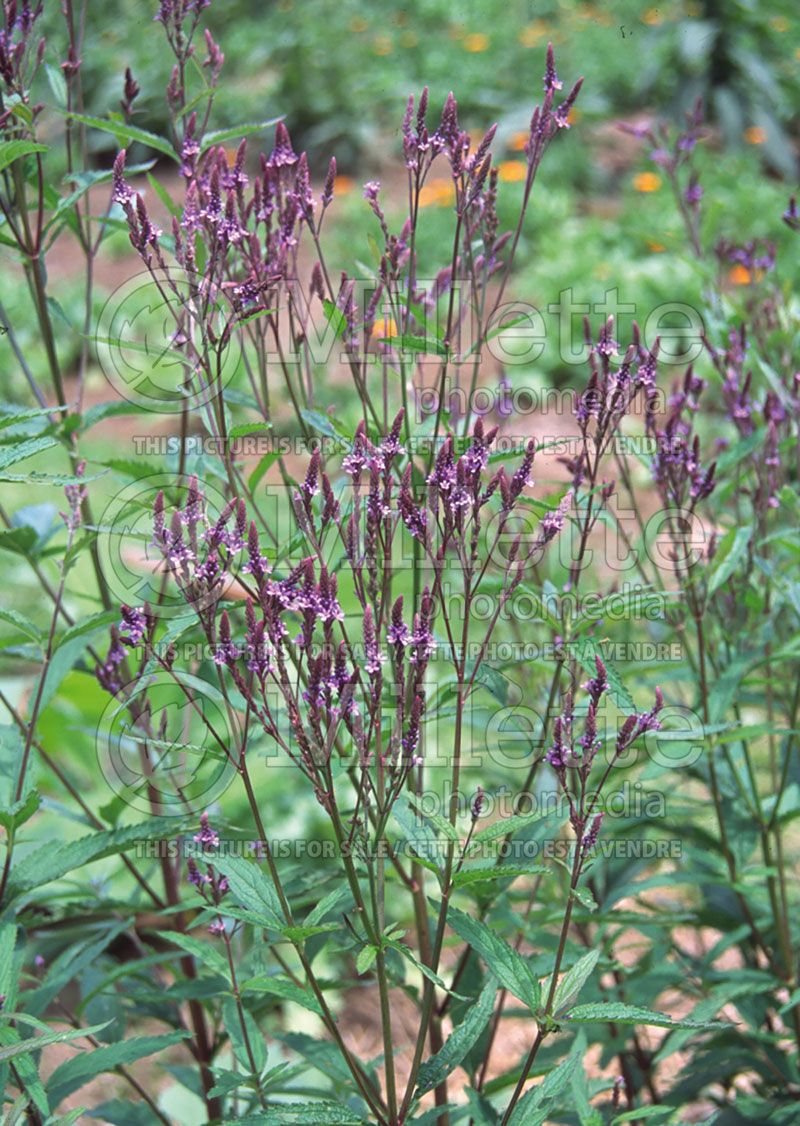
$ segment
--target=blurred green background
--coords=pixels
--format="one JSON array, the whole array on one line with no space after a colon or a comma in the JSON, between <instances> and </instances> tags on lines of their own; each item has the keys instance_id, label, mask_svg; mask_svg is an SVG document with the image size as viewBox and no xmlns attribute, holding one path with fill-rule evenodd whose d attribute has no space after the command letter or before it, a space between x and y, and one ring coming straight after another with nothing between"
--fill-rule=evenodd
<instances>
[{"instance_id":1,"label":"blurred green background","mask_svg":"<svg viewBox=\"0 0 800 1126\"><path fill-rule=\"evenodd\" d=\"M733 145L743 145L748 127L763 130L762 155L787 176L797 169L786 142L800 119L798 7L787 0L689 0L653 5L622 0L596 4L523 0L416 0L411 4L318 0L215 0L201 18L219 40L227 57L216 115L219 126L284 114L295 139L319 159L335 150L341 169L354 170L379 138L397 132L408 93L429 84L434 107L454 88L464 115L475 123L496 120L525 124L540 86L544 48L549 39L555 44L561 75L586 77L580 112L588 123L651 106L677 117L701 93ZM91 112L104 113L119 103L123 67L130 66L140 86L139 123L156 128L167 120L162 89L171 64L163 38L146 29L151 4L114 0L90 9L83 72ZM56 4L45 16L52 45L62 31Z\"/></svg>"}]
</instances>

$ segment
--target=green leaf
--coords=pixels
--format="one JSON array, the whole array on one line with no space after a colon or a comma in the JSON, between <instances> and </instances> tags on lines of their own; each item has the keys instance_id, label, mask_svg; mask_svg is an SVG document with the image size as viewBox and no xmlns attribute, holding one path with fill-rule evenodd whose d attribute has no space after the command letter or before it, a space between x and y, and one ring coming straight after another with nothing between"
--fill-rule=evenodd
<instances>
[{"instance_id":1,"label":"green leaf","mask_svg":"<svg viewBox=\"0 0 800 1126\"><path fill-rule=\"evenodd\" d=\"M437 1087L466 1057L481 1035L493 1012L497 983L494 978L490 976L478 999L467 1011L466 1017L455 1029L438 1053L423 1063L419 1071L418 1084L418 1093L422 1094Z\"/></svg>"},{"instance_id":2,"label":"green leaf","mask_svg":"<svg viewBox=\"0 0 800 1126\"><path fill-rule=\"evenodd\" d=\"M448 356L448 349L443 343L435 339L418 337L413 335L403 334L399 336L380 338L380 343L388 344L403 351L421 354L430 354L444 357Z\"/></svg>"},{"instance_id":3,"label":"green leaf","mask_svg":"<svg viewBox=\"0 0 800 1126\"><path fill-rule=\"evenodd\" d=\"M160 1126L161 1121L149 1107L143 1102L133 1102L119 1098L109 1100L91 1108L87 1108L81 1112L89 1117L98 1119L113 1126Z\"/></svg>"},{"instance_id":4,"label":"green leaf","mask_svg":"<svg viewBox=\"0 0 800 1126\"><path fill-rule=\"evenodd\" d=\"M67 1042L102 1031L109 1022L104 1023L84 1028L63 1030L44 1034L37 1037L32 1037L0 1048L0 1062L37 1051L50 1044Z\"/></svg>"},{"instance_id":5,"label":"green leaf","mask_svg":"<svg viewBox=\"0 0 800 1126\"><path fill-rule=\"evenodd\" d=\"M0 448L0 470L4 470L20 461L52 447L58 444L56 439L50 436L41 436L18 441L13 444Z\"/></svg>"},{"instance_id":6,"label":"green leaf","mask_svg":"<svg viewBox=\"0 0 800 1126\"><path fill-rule=\"evenodd\" d=\"M300 1055L330 1080L344 1088L349 1089L352 1083L352 1076L344 1060L335 1045L329 1041L316 1039L304 1033L286 1033L278 1036L289 1048Z\"/></svg>"},{"instance_id":7,"label":"green leaf","mask_svg":"<svg viewBox=\"0 0 800 1126\"><path fill-rule=\"evenodd\" d=\"M191 1034L184 1029L163 1034L128 1039L117 1043L87 1050L59 1065L47 1081L47 1092L52 1106L57 1107L63 1099L82 1087L96 1076L103 1073L152 1055L184 1040ZM86 1033L79 1029L79 1035Z\"/></svg>"},{"instance_id":8,"label":"green leaf","mask_svg":"<svg viewBox=\"0 0 800 1126\"><path fill-rule=\"evenodd\" d=\"M586 1040L584 1034L578 1034L568 1056L556 1067L547 1074L542 1082L528 1090L515 1108L509 1121L509 1126L543 1126L551 1114L555 1100L559 1098L570 1084L576 1072L581 1066L581 1062L586 1050Z\"/></svg>"},{"instance_id":9,"label":"green leaf","mask_svg":"<svg viewBox=\"0 0 800 1126\"><path fill-rule=\"evenodd\" d=\"M470 848L512 834L542 818L545 814L541 809L525 814L521 814L499 819L478 832L473 837L470 843Z\"/></svg>"},{"instance_id":10,"label":"green leaf","mask_svg":"<svg viewBox=\"0 0 800 1126\"><path fill-rule=\"evenodd\" d=\"M23 1108L30 1101L46 1119L50 1114L50 1107L44 1087L38 1073L36 1062L29 1054L22 1054L16 1058L14 1065L17 1075L21 1081ZM0 1046L8 1047L24 1042L17 1029L3 1023L0 1027ZM4 1085L9 1065L3 1064L0 1068ZM18 1120L12 1115L3 1118L4 1123L23 1121L21 1116ZM44 1033L48 1034L50 1029L44 1024ZM18 1021L24 1019L17 1014ZM43 1022L36 1022L40 1027Z\"/></svg>"},{"instance_id":11,"label":"green leaf","mask_svg":"<svg viewBox=\"0 0 800 1126\"><path fill-rule=\"evenodd\" d=\"M455 876L453 881L454 887L464 887L475 883L503 879L513 879L534 874L550 874L553 870L545 865L538 864L522 865L489 863L463 867Z\"/></svg>"},{"instance_id":12,"label":"green leaf","mask_svg":"<svg viewBox=\"0 0 800 1126\"><path fill-rule=\"evenodd\" d=\"M13 140L0 143L0 172L21 157L35 153L47 152L48 146L35 142L23 140Z\"/></svg>"},{"instance_id":13,"label":"green leaf","mask_svg":"<svg viewBox=\"0 0 800 1126\"><path fill-rule=\"evenodd\" d=\"M368 944L361 948L356 959L356 969L359 976L366 974L374 963L378 953L378 947Z\"/></svg>"},{"instance_id":14,"label":"green leaf","mask_svg":"<svg viewBox=\"0 0 800 1126\"><path fill-rule=\"evenodd\" d=\"M171 945L175 945L193 957L199 964L204 965L216 974L220 974L224 979L230 983L230 973L227 959L220 949L210 940L201 938L191 934L184 934L177 931L164 930L157 933L160 938Z\"/></svg>"},{"instance_id":15,"label":"green leaf","mask_svg":"<svg viewBox=\"0 0 800 1126\"><path fill-rule=\"evenodd\" d=\"M41 631L27 617L14 610L0 607L0 620L7 622L16 627L16 629L27 637L41 645Z\"/></svg>"},{"instance_id":16,"label":"green leaf","mask_svg":"<svg viewBox=\"0 0 800 1126\"><path fill-rule=\"evenodd\" d=\"M256 1115L251 1115L223 1121L223 1126L280 1126L364 1126L365 1120L343 1105L327 1101L304 1101L306 1102L277 1103Z\"/></svg>"},{"instance_id":17,"label":"green leaf","mask_svg":"<svg viewBox=\"0 0 800 1126\"><path fill-rule=\"evenodd\" d=\"M746 553L752 534L752 527L748 525L729 529L723 538L717 550L713 563L713 569L708 584L708 596L713 595L728 579L734 572L739 562Z\"/></svg>"},{"instance_id":18,"label":"green leaf","mask_svg":"<svg viewBox=\"0 0 800 1126\"><path fill-rule=\"evenodd\" d=\"M92 640L100 634L105 634L111 624L115 624L119 619L119 615L115 610L99 612L84 619L64 632L58 640L47 668L45 683L41 699L42 710L51 702L61 684Z\"/></svg>"},{"instance_id":19,"label":"green leaf","mask_svg":"<svg viewBox=\"0 0 800 1126\"><path fill-rule=\"evenodd\" d=\"M584 1005L571 1009L560 1019L560 1023L581 1023L610 1022L621 1025L648 1025L666 1028L713 1029L732 1027L727 1022L697 1021L689 1019L676 1020L669 1016L644 1007L615 1002L599 1002Z\"/></svg>"},{"instance_id":20,"label":"green leaf","mask_svg":"<svg viewBox=\"0 0 800 1126\"><path fill-rule=\"evenodd\" d=\"M303 922L303 926L314 926L322 922L326 915L346 899L352 902L352 893L346 884L336 888L321 899L309 913Z\"/></svg>"},{"instance_id":21,"label":"green leaf","mask_svg":"<svg viewBox=\"0 0 800 1126\"><path fill-rule=\"evenodd\" d=\"M271 881L260 868L258 862L249 860L239 856L209 854L198 851L197 855L198 859L206 858L212 863L216 871L227 877L233 898L253 913L255 922L264 927L282 929L285 922L279 899Z\"/></svg>"},{"instance_id":22,"label":"green leaf","mask_svg":"<svg viewBox=\"0 0 800 1126\"><path fill-rule=\"evenodd\" d=\"M332 417L313 410L301 409L300 414L304 421L314 429L326 436L337 440L341 439L350 440L345 428Z\"/></svg>"},{"instance_id":23,"label":"green leaf","mask_svg":"<svg viewBox=\"0 0 800 1126\"><path fill-rule=\"evenodd\" d=\"M653 1105L636 1108L631 1108L613 1117L610 1126L619 1126L619 1124L626 1122L645 1120L652 1120L658 1118L665 1118L674 1114L676 1108L669 1106L651 1106Z\"/></svg>"},{"instance_id":24,"label":"green leaf","mask_svg":"<svg viewBox=\"0 0 800 1126\"><path fill-rule=\"evenodd\" d=\"M241 984L240 989L242 993L250 991L274 996L295 1003L308 1010L322 1016L324 1012L312 991L297 984L284 976L266 975L251 979Z\"/></svg>"},{"instance_id":25,"label":"green leaf","mask_svg":"<svg viewBox=\"0 0 800 1126\"><path fill-rule=\"evenodd\" d=\"M129 928L129 920L122 919L108 923L99 936L70 945L49 964L44 978L37 987L25 990L25 1008L27 1014L43 1014L61 990L80 975L86 968L92 966L115 938Z\"/></svg>"},{"instance_id":26,"label":"green leaf","mask_svg":"<svg viewBox=\"0 0 800 1126\"><path fill-rule=\"evenodd\" d=\"M285 119L282 115L274 118L254 123L246 123L210 132L204 135L201 145L201 152L207 151L210 147L222 144L230 140L238 140L242 138L262 131Z\"/></svg>"},{"instance_id":27,"label":"green leaf","mask_svg":"<svg viewBox=\"0 0 800 1126\"><path fill-rule=\"evenodd\" d=\"M587 952L559 981L554 997L553 1010L556 1016L576 1000L582 988L593 973L600 956L600 948Z\"/></svg>"},{"instance_id":28,"label":"green leaf","mask_svg":"<svg viewBox=\"0 0 800 1126\"><path fill-rule=\"evenodd\" d=\"M127 123L73 112L69 114L70 118L79 122L110 134L118 141L121 147L126 147L133 141L137 141L154 149L175 160L176 156L175 150L167 140L155 134Z\"/></svg>"},{"instance_id":29,"label":"green leaf","mask_svg":"<svg viewBox=\"0 0 800 1126\"><path fill-rule=\"evenodd\" d=\"M224 1025L230 1039L234 1054L240 1065L250 1074L259 1075L265 1067L267 1060L267 1051L263 1036L253 1016L243 1007L240 1014L233 997L226 997L223 1001L223 1017ZM249 1062L252 1053L253 1063Z\"/></svg>"},{"instance_id":30,"label":"green leaf","mask_svg":"<svg viewBox=\"0 0 800 1126\"><path fill-rule=\"evenodd\" d=\"M461 997L448 989L444 980L429 967L419 960L410 947L403 943L394 939L385 939L385 945L395 950L412 963L420 973L438 987L456 997Z\"/></svg>"},{"instance_id":31,"label":"green leaf","mask_svg":"<svg viewBox=\"0 0 800 1126\"><path fill-rule=\"evenodd\" d=\"M541 998L541 990L538 980L534 977L521 955L501 938L486 924L451 906L447 914L448 923L456 933L474 949L486 963L488 969L496 976L500 983L533 1011L538 1009Z\"/></svg>"},{"instance_id":32,"label":"green leaf","mask_svg":"<svg viewBox=\"0 0 800 1126\"><path fill-rule=\"evenodd\" d=\"M193 823L187 818L154 818L143 822L107 831L102 831L68 842L51 841L23 857L15 866L7 891L8 900L19 895L52 882L90 863L120 853L148 840L170 838Z\"/></svg>"},{"instance_id":33,"label":"green leaf","mask_svg":"<svg viewBox=\"0 0 800 1126\"><path fill-rule=\"evenodd\" d=\"M4 828L7 834L17 829L27 822L38 810L41 802L40 794L32 789L25 797L8 805L0 810L0 823Z\"/></svg>"},{"instance_id":34,"label":"green leaf","mask_svg":"<svg viewBox=\"0 0 800 1126\"><path fill-rule=\"evenodd\" d=\"M233 441L241 437L247 436L254 433L259 433L267 435L271 432L272 427L262 422L245 422L233 426L228 432L227 436L229 441Z\"/></svg>"},{"instance_id":35,"label":"green leaf","mask_svg":"<svg viewBox=\"0 0 800 1126\"><path fill-rule=\"evenodd\" d=\"M49 417L57 411L64 409L64 404L46 408L29 408L21 407L16 404L3 402L0 406L0 431L7 428L38 417Z\"/></svg>"},{"instance_id":36,"label":"green leaf","mask_svg":"<svg viewBox=\"0 0 800 1126\"><path fill-rule=\"evenodd\" d=\"M25 557L32 555L37 542L37 536L35 530L27 525L8 529L0 529L0 549Z\"/></svg>"},{"instance_id":37,"label":"green leaf","mask_svg":"<svg viewBox=\"0 0 800 1126\"><path fill-rule=\"evenodd\" d=\"M253 493L270 467L277 461L279 456L278 452L273 451L264 455L260 460L248 479L248 490Z\"/></svg>"},{"instance_id":38,"label":"green leaf","mask_svg":"<svg viewBox=\"0 0 800 1126\"><path fill-rule=\"evenodd\" d=\"M347 321L343 312L329 298L323 298L322 302L325 315L329 323L333 328L337 336L343 340L347 331Z\"/></svg>"},{"instance_id":39,"label":"green leaf","mask_svg":"<svg viewBox=\"0 0 800 1126\"><path fill-rule=\"evenodd\" d=\"M405 839L422 863L433 871L438 872L440 868L439 859L441 852L440 840L428 820L412 809L405 795L401 793L395 802L392 810L396 821L402 830Z\"/></svg>"},{"instance_id":40,"label":"green leaf","mask_svg":"<svg viewBox=\"0 0 800 1126\"><path fill-rule=\"evenodd\" d=\"M763 442L766 435L766 427L761 427L746 437L738 440L728 449L723 452L717 460L717 469L718 479L724 476L730 468L751 455Z\"/></svg>"},{"instance_id":41,"label":"green leaf","mask_svg":"<svg viewBox=\"0 0 800 1126\"><path fill-rule=\"evenodd\" d=\"M52 93L57 105L61 108L65 107L67 103L67 90L66 81L63 73L60 68L55 67L50 64L45 64L45 70Z\"/></svg>"}]
</instances>

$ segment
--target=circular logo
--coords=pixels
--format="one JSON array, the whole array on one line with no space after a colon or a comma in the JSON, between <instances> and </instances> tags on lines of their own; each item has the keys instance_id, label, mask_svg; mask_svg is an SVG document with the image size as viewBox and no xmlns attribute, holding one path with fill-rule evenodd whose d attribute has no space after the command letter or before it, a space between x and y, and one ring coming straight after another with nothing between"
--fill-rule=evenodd
<instances>
[{"instance_id":1,"label":"circular logo","mask_svg":"<svg viewBox=\"0 0 800 1126\"><path fill-rule=\"evenodd\" d=\"M210 287L203 275L175 268L154 266L152 270L136 274L110 295L99 317L95 337L98 361L107 379L122 398L154 413L175 414L204 405L219 394L231 382L239 363L242 347L237 333L229 331L235 312L219 286Z\"/></svg>"},{"instance_id":2,"label":"circular logo","mask_svg":"<svg viewBox=\"0 0 800 1126\"><path fill-rule=\"evenodd\" d=\"M97 545L101 566L110 592L118 602L133 606L148 604L152 613L159 618L172 618L203 609L222 597L233 581L231 574L223 573L213 582L195 578L205 559L205 533L219 518L226 506L225 496L205 481L202 485L202 499L197 505L191 497L192 479L187 476L165 472L151 475L127 485L109 501L99 521ZM159 492L164 493L164 519L166 544L156 542L154 507ZM175 543L171 520L176 510L181 514L180 545ZM194 508L195 524L189 523L187 508Z\"/></svg>"},{"instance_id":3,"label":"circular logo","mask_svg":"<svg viewBox=\"0 0 800 1126\"><path fill-rule=\"evenodd\" d=\"M237 723L235 712L228 709L222 693L214 686L180 670L158 670L131 683L126 690L110 700L99 722L96 737L97 755L102 774L112 791L130 807L157 816L174 816L200 812L220 797L236 775L241 732L234 729Z\"/></svg>"}]
</instances>

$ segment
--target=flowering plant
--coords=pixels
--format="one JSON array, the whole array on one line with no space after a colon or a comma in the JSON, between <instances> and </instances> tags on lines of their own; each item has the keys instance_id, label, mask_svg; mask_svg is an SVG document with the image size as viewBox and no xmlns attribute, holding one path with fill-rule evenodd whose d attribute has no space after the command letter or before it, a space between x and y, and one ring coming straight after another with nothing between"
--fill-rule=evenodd
<instances>
[{"instance_id":1,"label":"flowering plant","mask_svg":"<svg viewBox=\"0 0 800 1126\"><path fill-rule=\"evenodd\" d=\"M660 339L610 318L584 324L584 383L568 394L567 441L543 437L508 409L479 410L489 356L527 317L505 301L541 161L568 125L582 83L565 92L548 48L541 100L530 117L515 225L500 230L495 126L473 143L450 93L434 126L428 91L408 100L400 131L408 210L397 223L378 181L365 184L375 270L337 274L325 249L338 198L335 158L318 186L281 120L270 151L252 156L251 127L216 134L209 129L225 60L196 0L163 0L156 15L175 60L166 91L169 138L133 125L138 82L126 71L120 113L94 119L81 112L82 23L64 2L69 51L61 66L69 195L48 187L41 105L31 93L48 52L36 29L42 6L4 0L0 49L3 246L18 257L45 346L45 383L8 323L5 331L36 405L3 406L2 480L65 490L58 551L25 508L6 516L2 545L34 576L49 606L44 628L11 607L1 616L17 633L3 653L35 665L29 700L0 689L5 712L0 895L0 1063L11 1116L48 1124L97 1077L112 1072L128 1092L90 1105L103 1122L457 1123L617 1122L671 1116L712 1103L726 1120L790 1122L800 1093L797 936L789 869L797 809L797 539L798 380L785 353L798 311L771 281L775 248L706 241L694 151L704 132L699 104L676 139L665 129L639 128L670 181L712 310L696 357L671 381ZM45 259L56 236L68 230L85 260L84 327L74 380L63 368ZM90 457L92 426L125 413L167 416L176 425L163 460ZM163 337L132 384L110 363L143 292L157 302ZM432 169L453 183L449 258L425 278L422 206ZM124 230L137 257L136 278L97 314L94 276L110 233ZM741 318L731 305L713 259L762 273ZM121 147L111 169L78 167L92 130L109 132ZM134 144L162 154L176 165L171 193L130 151ZM364 1050L352 1014L361 995L373 1006L376 1041ZM119 393L108 403L85 403L95 361ZM65 465L21 475L17 462L61 449ZM324 410L324 383L353 390L348 411ZM52 1044L82 1047L49 1071L38 1066ZM97 757L65 764L56 736ZM68 816L87 831L51 847ZM249 463L244 440L256 435L271 446ZM513 354L494 376L511 386ZM93 583L94 613L79 601ZM104 801L86 798L100 776ZM165 1092L156 1060L175 1081Z\"/></svg>"}]
</instances>

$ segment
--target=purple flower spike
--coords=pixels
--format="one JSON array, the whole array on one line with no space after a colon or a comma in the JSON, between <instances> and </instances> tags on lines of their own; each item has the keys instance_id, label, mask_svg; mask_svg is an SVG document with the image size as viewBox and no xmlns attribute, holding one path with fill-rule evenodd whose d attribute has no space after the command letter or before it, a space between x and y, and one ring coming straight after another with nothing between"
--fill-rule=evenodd
<instances>
[{"instance_id":1,"label":"purple flower spike","mask_svg":"<svg viewBox=\"0 0 800 1126\"><path fill-rule=\"evenodd\" d=\"M200 818L200 831L193 838L194 842L202 846L203 849L212 849L219 846L219 837L216 831L211 827L208 813L204 812Z\"/></svg>"}]
</instances>

